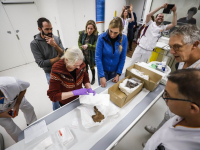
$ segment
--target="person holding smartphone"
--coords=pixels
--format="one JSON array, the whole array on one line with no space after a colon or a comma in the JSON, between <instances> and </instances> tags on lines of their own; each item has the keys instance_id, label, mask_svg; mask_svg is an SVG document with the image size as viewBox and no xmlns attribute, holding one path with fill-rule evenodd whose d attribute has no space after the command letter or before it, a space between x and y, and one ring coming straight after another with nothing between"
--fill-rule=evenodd
<instances>
[{"instance_id":1,"label":"person holding smartphone","mask_svg":"<svg viewBox=\"0 0 200 150\"><path fill-rule=\"evenodd\" d=\"M162 24L164 20L164 15L161 13L157 14L155 18L155 21L152 21L151 16L152 16L161 9L166 9L168 5L167 3L166 3L161 6L153 10L147 14L145 23L145 27L142 32L139 40L138 41L137 47L136 47L131 59L130 64L131 65L132 65L136 62L147 62L152 53L152 52L155 47L158 40L161 36L161 33L165 32L165 31L170 29L177 25L177 19L176 6L174 5L175 6L171 9L173 12L173 16L172 21L170 24L164 25Z\"/></svg>"},{"instance_id":2,"label":"person holding smartphone","mask_svg":"<svg viewBox=\"0 0 200 150\"><path fill-rule=\"evenodd\" d=\"M35 59L35 61L38 65L39 67L43 68L44 72L45 72L48 84L49 84L51 70L54 63L60 60L61 56L63 55L64 49L64 48L60 39L60 38L54 35L53 35L52 31L53 29L51 23L48 19L44 18L39 18L37 22L38 24L38 30L41 32L34 36L34 40L30 43L31 50ZM59 108L60 106L58 102L53 102L53 110L55 110Z\"/></svg>"},{"instance_id":3,"label":"person holding smartphone","mask_svg":"<svg viewBox=\"0 0 200 150\"><path fill-rule=\"evenodd\" d=\"M15 118L19 113L19 108L24 114L24 115L27 125L31 124L32 123L37 120L37 118L35 114L33 106L26 100L25 96L26 90L29 86L30 85L28 82L17 79L13 77L0 77L0 124L7 132L12 138L16 143L18 140L18 134L22 131L14 122L12 118Z\"/></svg>"},{"instance_id":4,"label":"person holding smartphone","mask_svg":"<svg viewBox=\"0 0 200 150\"><path fill-rule=\"evenodd\" d=\"M131 4L130 7L124 6L120 15L118 16L121 17L123 24L123 32L122 33L127 36L128 31L128 27L129 23L133 22L134 20L133 11L132 13L133 8ZM131 18L129 18L128 9L130 10L131 14Z\"/></svg>"}]
</instances>

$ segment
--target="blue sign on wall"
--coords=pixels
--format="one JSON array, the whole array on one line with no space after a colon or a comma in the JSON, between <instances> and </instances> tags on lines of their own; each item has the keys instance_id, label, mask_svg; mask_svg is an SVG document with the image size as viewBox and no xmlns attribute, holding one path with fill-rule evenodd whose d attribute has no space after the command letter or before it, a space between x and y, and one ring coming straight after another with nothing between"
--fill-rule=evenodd
<instances>
[{"instance_id":1,"label":"blue sign on wall","mask_svg":"<svg viewBox=\"0 0 200 150\"><path fill-rule=\"evenodd\" d=\"M96 20L97 24L99 21L99 23L103 23L105 18L104 16L105 12L105 0L96 0Z\"/></svg>"}]
</instances>

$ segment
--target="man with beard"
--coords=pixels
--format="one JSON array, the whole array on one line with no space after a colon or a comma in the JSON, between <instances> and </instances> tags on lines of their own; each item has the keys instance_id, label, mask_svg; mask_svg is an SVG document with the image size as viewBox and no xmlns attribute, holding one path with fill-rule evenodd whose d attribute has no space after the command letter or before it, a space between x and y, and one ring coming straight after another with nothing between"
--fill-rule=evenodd
<instances>
[{"instance_id":1,"label":"man with beard","mask_svg":"<svg viewBox=\"0 0 200 150\"><path fill-rule=\"evenodd\" d=\"M49 84L51 70L54 63L60 60L60 58L63 54L64 50L64 48L60 39L60 38L52 34L52 26L49 20L45 18L39 18L37 22L38 24L38 29L40 32L40 33L34 36L34 40L32 41L30 45L32 53L33 53L35 60L39 67L43 68L44 72L45 72L48 84ZM59 108L60 107L59 102L52 102L53 104L53 110L55 110Z\"/></svg>"},{"instance_id":2,"label":"man with beard","mask_svg":"<svg viewBox=\"0 0 200 150\"><path fill-rule=\"evenodd\" d=\"M161 13L156 15L155 20L155 22L152 21L151 16L152 16L158 11L163 8L167 8L168 3L166 3L161 6L150 12L146 17L145 27L142 32L140 38L140 40L138 40L138 44L132 56L131 63L130 65L134 64L136 61L139 62L147 62L147 61L156 45L156 44L158 40L161 36L161 33L174 27L177 23L177 17L176 10L176 6L175 6L171 9L173 12L173 16L172 23L167 25L162 25L162 23L164 19L164 15Z\"/></svg>"}]
</instances>

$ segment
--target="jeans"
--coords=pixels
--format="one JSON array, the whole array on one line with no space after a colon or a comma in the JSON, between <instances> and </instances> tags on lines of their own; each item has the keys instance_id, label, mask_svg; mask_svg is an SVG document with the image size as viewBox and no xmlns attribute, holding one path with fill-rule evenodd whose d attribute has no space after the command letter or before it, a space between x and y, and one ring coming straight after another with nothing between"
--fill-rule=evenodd
<instances>
[{"instance_id":1,"label":"jeans","mask_svg":"<svg viewBox=\"0 0 200 150\"><path fill-rule=\"evenodd\" d=\"M59 101L55 102L52 102L53 108L54 111L59 108L60 108ZM49 85L50 77L50 73L45 73L46 75L47 81Z\"/></svg>"},{"instance_id":2,"label":"jeans","mask_svg":"<svg viewBox=\"0 0 200 150\"><path fill-rule=\"evenodd\" d=\"M107 81L115 77L116 77L117 73L116 71L114 72L112 72L104 71L104 73L106 80ZM98 74L98 79L99 85L101 85L100 82L100 78Z\"/></svg>"}]
</instances>

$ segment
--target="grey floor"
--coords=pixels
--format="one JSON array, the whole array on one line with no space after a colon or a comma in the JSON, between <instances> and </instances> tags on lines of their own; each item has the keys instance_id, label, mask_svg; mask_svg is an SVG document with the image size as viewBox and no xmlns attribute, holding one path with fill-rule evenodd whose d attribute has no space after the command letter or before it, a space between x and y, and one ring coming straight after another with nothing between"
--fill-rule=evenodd
<instances>
[{"instance_id":1,"label":"grey floor","mask_svg":"<svg viewBox=\"0 0 200 150\"><path fill-rule=\"evenodd\" d=\"M0 72L0 76L12 76L29 82L30 86L27 90L26 97L28 101L32 104L35 109L36 114L38 119L43 117L47 115L52 112L52 106L51 102L47 96L48 85L46 79L44 72L41 68L39 68L35 63L32 63L25 65L14 68L4 71ZM145 124L156 126L160 123L163 118L164 113L167 108L164 101L160 98L155 104L130 131L117 145L114 149L115 150L142 150L142 142L145 142L150 136L150 134L145 131L144 128ZM26 127L26 123L22 112L20 111L18 116L15 119L14 117L14 121L23 131ZM2 127L0 125L0 133L2 133L5 141L5 146L6 148L14 144L15 143ZM96 81L94 85L92 85L92 88L96 88L98 86L97 75L96 76ZM130 58L127 57L126 60L125 66L123 72L126 69ZM91 79L91 73L89 70L89 76Z\"/></svg>"}]
</instances>

